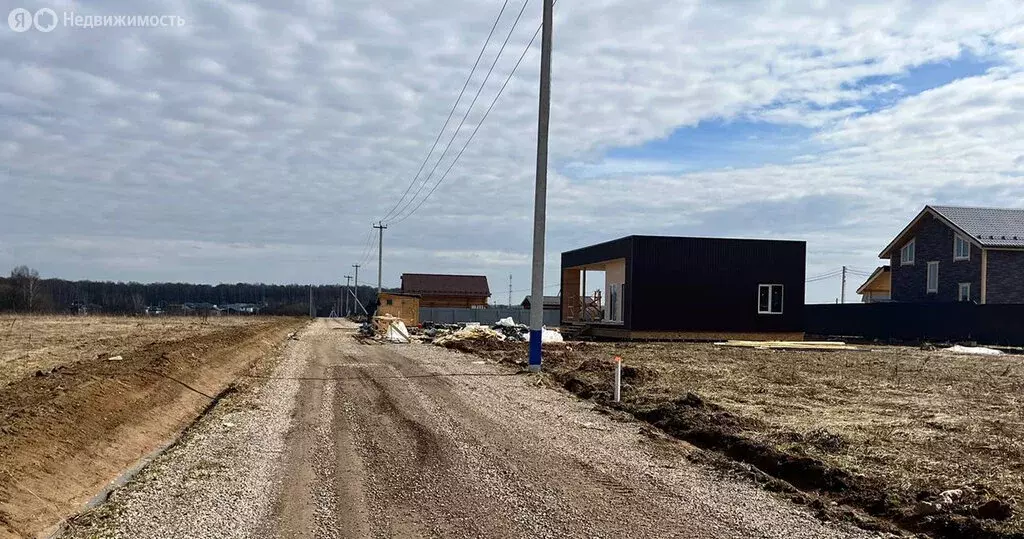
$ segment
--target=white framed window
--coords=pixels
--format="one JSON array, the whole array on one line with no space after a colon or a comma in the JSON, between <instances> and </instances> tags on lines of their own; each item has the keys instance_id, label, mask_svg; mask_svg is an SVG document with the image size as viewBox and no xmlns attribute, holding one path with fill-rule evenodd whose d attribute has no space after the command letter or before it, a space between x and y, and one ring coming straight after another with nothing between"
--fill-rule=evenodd
<instances>
[{"instance_id":1,"label":"white framed window","mask_svg":"<svg viewBox=\"0 0 1024 539\"><path fill-rule=\"evenodd\" d=\"M938 293L939 268L939 261L933 261L927 263L927 284L926 293Z\"/></svg>"},{"instance_id":2,"label":"white framed window","mask_svg":"<svg viewBox=\"0 0 1024 539\"><path fill-rule=\"evenodd\" d=\"M954 243L954 254L953 258L957 261L962 260L970 260L970 244L964 236L958 234L955 236Z\"/></svg>"},{"instance_id":3,"label":"white framed window","mask_svg":"<svg viewBox=\"0 0 1024 539\"><path fill-rule=\"evenodd\" d=\"M758 314L783 314L783 304L784 286L780 284L760 284L758 290Z\"/></svg>"},{"instance_id":4,"label":"white framed window","mask_svg":"<svg viewBox=\"0 0 1024 539\"><path fill-rule=\"evenodd\" d=\"M959 283L958 288L958 301L963 302L971 302L971 283L967 282L965 283Z\"/></svg>"},{"instance_id":5,"label":"white framed window","mask_svg":"<svg viewBox=\"0 0 1024 539\"><path fill-rule=\"evenodd\" d=\"M912 265L915 263L916 239L912 239L902 247L900 251L900 257L901 265Z\"/></svg>"}]
</instances>

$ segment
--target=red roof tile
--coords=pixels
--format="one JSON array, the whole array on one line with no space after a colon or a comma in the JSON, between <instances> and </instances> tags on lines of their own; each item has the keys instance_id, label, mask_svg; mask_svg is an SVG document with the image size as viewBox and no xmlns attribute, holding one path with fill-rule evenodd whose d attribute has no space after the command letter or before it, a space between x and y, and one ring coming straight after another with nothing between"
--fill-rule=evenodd
<instances>
[{"instance_id":1,"label":"red roof tile","mask_svg":"<svg viewBox=\"0 0 1024 539\"><path fill-rule=\"evenodd\" d=\"M489 287L485 276L427 274L407 274L402 274L402 292L407 293L425 295L439 295L485 297L490 297Z\"/></svg>"}]
</instances>

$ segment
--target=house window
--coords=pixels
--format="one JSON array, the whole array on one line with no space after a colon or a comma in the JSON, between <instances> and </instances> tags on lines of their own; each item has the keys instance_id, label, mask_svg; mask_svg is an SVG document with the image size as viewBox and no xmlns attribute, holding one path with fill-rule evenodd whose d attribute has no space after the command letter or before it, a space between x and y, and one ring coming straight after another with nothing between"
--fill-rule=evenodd
<instances>
[{"instance_id":1,"label":"house window","mask_svg":"<svg viewBox=\"0 0 1024 539\"><path fill-rule=\"evenodd\" d=\"M963 302L971 302L971 283L959 283L958 290L958 301Z\"/></svg>"},{"instance_id":2,"label":"house window","mask_svg":"<svg viewBox=\"0 0 1024 539\"><path fill-rule=\"evenodd\" d=\"M966 238L960 235L956 235L954 242L954 260L970 260L970 244L966 239Z\"/></svg>"},{"instance_id":3,"label":"house window","mask_svg":"<svg viewBox=\"0 0 1024 539\"><path fill-rule=\"evenodd\" d=\"M393 305L393 301L392 299L388 299L386 303L390 306Z\"/></svg>"},{"instance_id":4,"label":"house window","mask_svg":"<svg viewBox=\"0 0 1024 539\"><path fill-rule=\"evenodd\" d=\"M934 261L932 262L928 262L927 269L927 293L938 293L939 266L939 262Z\"/></svg>"},{"instance_id":5,"label":"house window","mask_svg":"<svg viewBox=\"0 0 1024 539\"><path fill-rule=\"evenodd\" d=\"M900 252L901 265L910 265L914 264L915 260L915 253L916 239L911 239L908 243L904 245Z\"/></svg>"},{"instance_id":6,"label":"house window","mask_svg":"<svg viewBox=\"0 0 1024 539\"><path fill-rule=\"evenodd\" d=\"M783 297L784 287L780 284L764 284L759 285L758 298L758 314L783 314Z\"/></svg>"}]
</instances>

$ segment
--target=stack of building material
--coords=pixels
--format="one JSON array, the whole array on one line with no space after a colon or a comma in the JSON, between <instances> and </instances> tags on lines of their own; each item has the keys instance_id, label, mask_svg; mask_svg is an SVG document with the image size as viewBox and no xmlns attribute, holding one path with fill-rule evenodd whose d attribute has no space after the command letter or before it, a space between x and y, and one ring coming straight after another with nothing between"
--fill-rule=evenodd
<instances>
[{"instance_id":1,"label":"stack of building material","mask_svg":"<svg viewBox=\"0 0 1024 539\"><path fill-rule=\"evenodd\" d=\"M411 337L407 328L402 319L389 315L374 317L374 333L383 340L388 342L405 344L411 342Z\"/></svg>"},{"instance_id":2,"label":"stack of building material","mask_svg":"<svg viewBox=\"0 0 1024 539\"><path fill-rule=\"evenodd\" d=\"M851 351L863 351L867 349L845 344L845 342L833 341L753 341L732 340L723 342L716 342L715 346L741 347L745 348L766 349L803 350L824 351L842 350Z\"/></svg>"},{"instance_id":3,"label":"stack of building material","mask_svg":"<svg viewBox=\"0 0 1024 539\"><path fill-rule=\"evenodd\" d=\"M454 332L441 336L434 340L434 344L441 346L448 346L454 343L469 341L504 341L506 336L489 327L478 325L467 325L467 326Z\"/></svg>"}]
</instances>

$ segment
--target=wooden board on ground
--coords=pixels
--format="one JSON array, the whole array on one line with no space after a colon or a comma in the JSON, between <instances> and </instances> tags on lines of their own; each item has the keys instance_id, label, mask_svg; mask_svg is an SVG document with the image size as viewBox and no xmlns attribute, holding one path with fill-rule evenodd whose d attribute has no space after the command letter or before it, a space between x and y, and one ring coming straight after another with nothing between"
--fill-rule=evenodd
<instances>
[{"instance_id":1,"label":"wooden board on ground","mask_svg":"<svg viewBox=\"0 0 1024 539\"><path fill-rule=\"evenodd\" d=\"M832 351L836 350L851 351L867 351L867 349L855 346L848 345L844 342L822 341L753 341L731 340L723 342L716 342L715 346L741 347L763 349L801 350L822 351Z\"/></svg>"}]
</instances>

